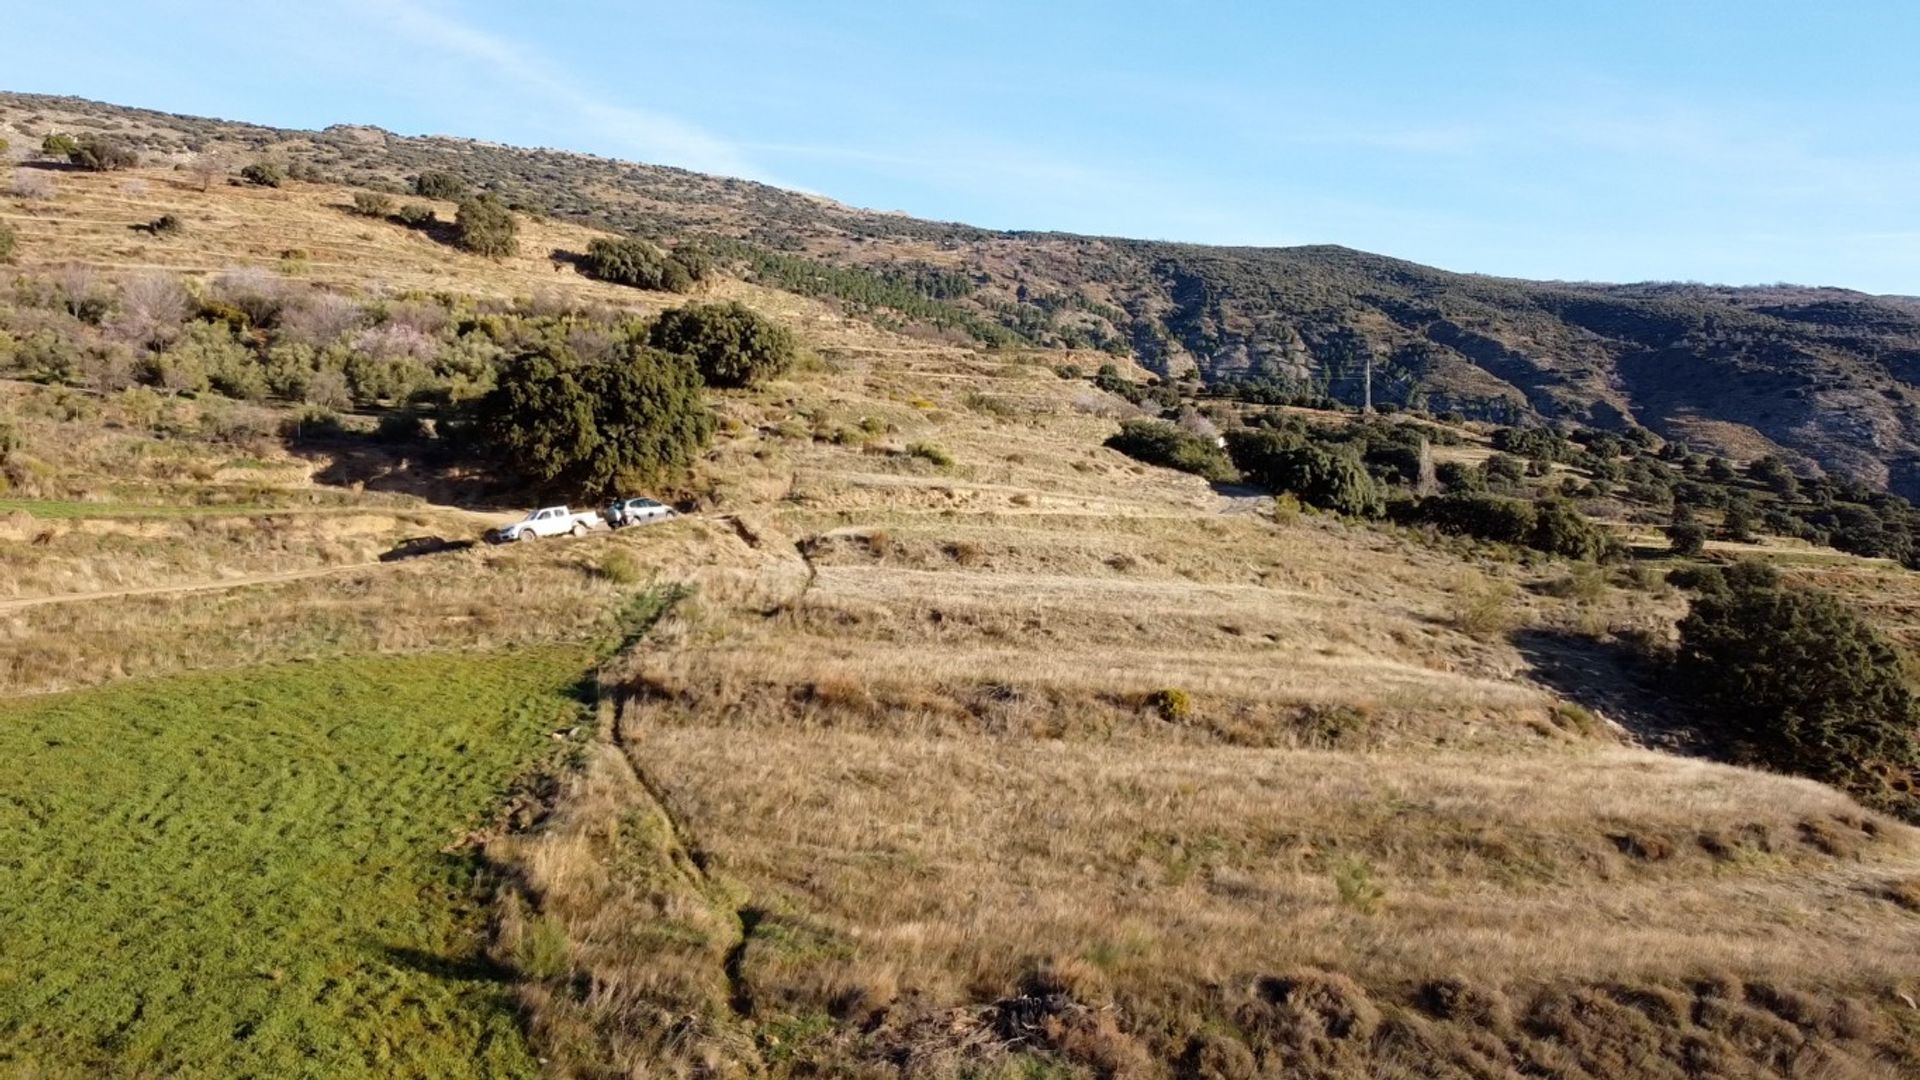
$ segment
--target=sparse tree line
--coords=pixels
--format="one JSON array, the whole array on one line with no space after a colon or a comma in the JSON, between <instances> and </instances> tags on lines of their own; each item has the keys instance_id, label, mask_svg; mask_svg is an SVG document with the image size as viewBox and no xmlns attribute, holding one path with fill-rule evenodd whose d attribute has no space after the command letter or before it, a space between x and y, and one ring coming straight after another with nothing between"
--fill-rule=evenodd
<instances>
[{"instance_id":1,"label":"sparse tree line","mask_svg":"<svg viewBox=\"0 0 1920 1080\"><path fill-rule=\"evenodd\" d=\"M81 267L16 278L0 295L0 373L44 383L85 387L106 394L150 394L304 405L303 430L328 429L339 411L358 408L384 411L399 425L388 432L433 431L444 449L558 493L597 493L622 478L658 477L683 469L699 455L712 431L701 388L753 386L788 369L799 351L792 334L739 304L693 305L647 321L615 309L416 293L362 300L282 278L262 270L239 268L203 282L155 272L115 278Z\"/></svg>"}]
</instances>

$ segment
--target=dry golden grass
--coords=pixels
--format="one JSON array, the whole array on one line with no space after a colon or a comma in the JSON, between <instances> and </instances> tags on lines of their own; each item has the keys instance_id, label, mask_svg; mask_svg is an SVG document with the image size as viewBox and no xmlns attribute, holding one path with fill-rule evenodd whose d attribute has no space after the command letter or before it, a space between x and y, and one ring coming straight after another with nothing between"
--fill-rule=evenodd
<instances>
[{"instance_id":1,"label":"dry golden grass","mask_svg":"<svg viewBox=\"0 0 1920 1080\"><path fill-rule=\"evenodd\" d=\"M751 511L760 567L750 603L707 595L684 607L617 671L620 741L646 792L636 813L661 813L700 872L699 903L629 902L608 886L609 855L578 849L547 864L551 889L577 879L595 895L589 929L701 911L700 947L645 962L597 950L568 974L600 986L675 971L697 1058L778 1072L969 1074L1051 1067L1099 1075L1251 1075L1287 1064L1307 1075L1672 1075L1684 1058L1725 1076L1823 1069L1836 1076L1889 1076L1917 1053L1900 995L1920 991L1904 958L1920 943L1920 924L1892 898L1920 862L1913 832L1817 785L1624 748L1614 731L1536 682L1510 632L1527 628L1598 633L1669 626L1681 600L1544 567L1462 559L1396 536L1311 517L1283 525L1191 478L1139 467L1097 447L1110 422L1075 408L1074 388L1011 366L875 347L857 360L830 354L835 377L729 402L735 435L715 460L738 484L715 498ZM632 1031L632 1008L552 1003L546 1007L581 1029ZM938 471L887 448L925 439L951 448L955 465ZM1023 415L965 409L967 394L1021 394ZM889 429L876 450L833 435L871 415Z\"/></svg>"},{"instance_id":2,"label":"dry golden grass","mask_svg":"<svg viewBox=\"0 0 1920 1080\"><path fill-rule=\"evenodd\" d=\"M618 536L354 567L392 535L472 526L474 519L416 501L315 487L314 468L268 446L237 451L106 424L111 403L28 411L48 498L325 506L328 514L8 523L33 535L0 557L0 598L344 565L326 577L175 595L0 609L0 686L14 693L265 659L605 638L621 600L655 579L696 589L606 680L604 733L540 830L492 839L488 853L507 874L496 948L520 975L529 1025L559 1076L752 1075L1894 1076L1920 1060L1912 889L1920 874L1916 835L1817 785L1650 753L1548 687L1532 632L1583 640L1667 630L1685 602L1669 591L1631 588L1311 515L1275 522L1269 500L1240 497L1101 448L1126 406L1049 370L1054 357L986 354L882 334L808 300L719 283L798 327L813 355L792 378L718 400L723 434L695 479L703 515ZM349 192L315 185L197 192L184 176L149 170L130 194L119 177L64 176L52 202L0 201L30 267L72 260L210 274L237 264L274 265L349 290L440 289L505 297L555 293L645 309L658 299L552 270L547 250L584 247L589 231L530 221L520 257L490 263L344 211ZM1911 586L1863 563L1805 566L1913 627ZM184 237L160 242L126 228L168 211L187 221Z\"/></svg>"}]
</instances>

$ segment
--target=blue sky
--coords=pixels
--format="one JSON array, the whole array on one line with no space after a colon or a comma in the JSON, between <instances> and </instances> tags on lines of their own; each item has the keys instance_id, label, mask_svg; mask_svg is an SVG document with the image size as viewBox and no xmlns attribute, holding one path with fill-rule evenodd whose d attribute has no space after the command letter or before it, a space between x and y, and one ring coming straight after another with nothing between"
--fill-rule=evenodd
<instances>
[{"instance_id":1,"label":"blue sky","mask_svg":"<svg viewBox=\"0 0 1920 1080\"><path fill-rule=\"evenodd\" d=\"M1339 243L1455 269L1520 276L1604 280L1796 281L1920 295L1920 3L1754 1L1289 3L749 2L616 3L611 0L313 0L303 3L160 0L1 1L0 86L288 126L351 122L585 151L763 179L858 205L988 225L1244 244Z\"/></svg>"}]
</instances>

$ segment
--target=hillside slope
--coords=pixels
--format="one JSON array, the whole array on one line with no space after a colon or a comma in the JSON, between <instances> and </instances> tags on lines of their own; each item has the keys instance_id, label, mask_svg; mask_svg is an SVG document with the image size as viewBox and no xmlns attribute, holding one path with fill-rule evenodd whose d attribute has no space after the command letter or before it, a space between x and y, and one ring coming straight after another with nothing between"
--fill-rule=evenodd
<instances>
[{"instance_id":1,"label":"hillside slope","mask_svg":"<svg viewBox=\"0 0 1920 1080\"><path fill-rule=\"evenodd\" d=\"M0 94L0 125L25 145L51 130L123 135L152 160L184 161L196 154L299 162L345 184L396 184L427 169L447 169L549 215L664 238L706 238L722 254L768 282L829 295L892 322L997 342L1087 346L1129 353L1166 376L1193 371L1210 382L1255 379L1357 402L1365 353L1375 358L1377 400L1495 419L1645 428L1733 458L1780 453L1807 471L1833 471L1914 496L1920 485L1920 301L1798 286L1731 288L1693 284L1569 284L1474 277L1339 248L1217 248L1066 234L1004 233L857 209L763 184L550 150L520 150L454 138L414 138L346 124L313 134L23 94Z\"/></svg>"},{"instance_id":2,"label":"hillside slope","mask_svg":"<svg viewBox=\"0 0 1920 1080\"><path fill-rule=\"evenodd\" d=\"M474 484L380 433L393 401L360 402L338 438L302 440L294 399L5 381L0 400L24 457L0 527L0 590L19 603L0 611L0 691L19 695L221 668L245 680L206 696L251 715L285 660L318 687L374 655L463 651L479 673L548 645L600 647L637 602L661 616L631 649L572 688L602 708L526 730L569 764L499 815L430 823L404 781L377 808L441 855L498 869L492 915L427 943L345 936L326 977L437 991L380 998L372 1033L405 1032L439 996L517 1004L512 1027L553 1076L1323 1077L1902 1077L1920 1060L1920 832L1820 783L1659 752L1628 731L1665 702L1631 677L1630 644L1667 635L1688 599L1662 580L1667 561L1605 568L1306 512L1128 458L1103 444L1136 409L1058 368L1090 357L923 341L787 293L723 278L702 295L741 299L795 330L812 357L763 387L708 393L719 423L684 492L696 513L647 529L375 562L396 541L430 532L471 539ZM264 275L290 295L389 311L430 302L507 316L651 313L672 298L590 282L543 257L596 235L574 222L527 221L524 254L493 263L349 212L351 188L321 183L201 189L186 175L156 168L59 177L52 199L0 198L23 239L15 301L48 327L75 321L59 301L27 303L71 261L120 290L174 272L207 295ZM0 885L0 1071L213 1072L222 1061L290 1059L289 1043L229 1045L220 996L207 989L116 1011L113 996L44 998L19 956L58 970L63 949L108 990L128 985L92 937L47 930L46 898ZM1771 541L1738 548L1879 604L1904 643L1919 640L1913 575L1880 562ZM34 786L0 769L0 825L62 853L71 821L37 811L48 792L90 795L62 737L32 739ZM148 882L181 895L223 895L188 867L48 859L87 920ZM133 849L203 789L152 779L109 826ZM192 749L247 791L249 753L275 754L256 718L227 723ZM280 913L236 906L212 924L225 940L301 943ZM296 718L324 739L383 684L344 700L302 692ZM262 965L227 982L250 1002L308 987L307 972ZM337 1075L392 1075L398 1060L374 1039L341 1051ZM486 1047L443 1023L442 1076L484 1064ZM109 686L60 698L62 715L126 713ZM221 853L251 814L207 814L198 852ZM1451 456L1486 458L1486 431L1455 425ZM458 320L417 318L441 352L457 344ZM189 221L163 240L130 228L167 212ZM75 597L220 579L232 588ZM213 1034L201 1044L167 1039L184 1019ZM411 888L391 909L446 902ZM306 1001L342 1001L321 981Z\"/></svg>"},{"instance_id":3,"label":"hillside slope","mask_svg":"<svg viewBox=\"0 0 1920 1080\"><path fill-rule=\"evenodd\" d=\"M208 153L235 162L264 157L305 164L342 183L390 187L423 170L451 170L530 210L675 241L702 237L743 271L775 285L826 295L889 322L986 342L1105 347L1169 376L1193 370L1212 383L1254 378L1296 391L1358 401L1365 355L1374 357L1376 399L1501 420L1637 426L1739 459L1777 452L1807 472L1832 471L1920 496L1920 301L1819 288L1539 283L1458 274L1335 247L1223 248L1054 234L1009 233L859 210L767 185L550 150L524 150L458 139L405 137L361 125L302 132L165 114L77 100L0 94L0 130L27 146L49 131L114 132L162 163Z\"/></svg>"}]
</instances>

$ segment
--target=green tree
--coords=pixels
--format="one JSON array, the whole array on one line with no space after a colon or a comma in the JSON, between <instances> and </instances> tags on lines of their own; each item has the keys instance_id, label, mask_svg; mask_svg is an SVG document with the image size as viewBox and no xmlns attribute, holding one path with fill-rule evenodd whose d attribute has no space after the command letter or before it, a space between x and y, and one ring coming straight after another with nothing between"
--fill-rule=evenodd
<instances>
[{"instance_id":1,"label":"green tree","mask_svg":"<svg viewBox=\"0 0 1920 1080\"><path fill-rule=\"evenodd\" d=\"M278 164L262 161L249 164L239 172L242 178L254 185L272 188L280 188L286 177L284 170Z\"/></svg>"},{"instance_id":2,"label":"green tree","mask_svg":"<svg viewBox=\"0 0 1920 1080\"><path fill-rule=\"evenodd\" d=\"M361 216L376 218L384 218L394 211L394 202L391 196L382 193L367 191L358 191L353 194L352 201L353 212Z\"/></svg>"},{"instance_id":3,"label":"green tree","mask_svg":"<svg viewBox=\"0 0 1920 1080\"><path fill-rule=\"evenodd\" d=\"M683 293L689 291L705 272L704 264L699 262L689 264L673 254L661 251L649 242L636 238L609 239L599 238L591 242L582 264L586 273L595 279L642 289Z\"/></svg>"},{"instance_id":4,"label":"green tree","mask_svg":"<svg viewBox=\"0 0 1920 1080\"><path fill-rule=\"evenodd\" d=\"M1563 499L1543 499L1535 504L1535 523L1527 544L1532 548L1553 555L1582 560L1597 560L1607 552L1608 538L1605 532L1586 518L1569 502Z\"/></svg>"},{"instance_id":5,"label":"green tree","mask_svg":"<svg viewBox=\"0 0 1920 1080\"><path fill-rule=\"evenodd\" d=\"M491 258L500 258L512 255L517 251L517 222L511 211L494 196L485 194L466 199L460 203L456 219L456 243L464 250Z\"/></svg>"},{"instance_id":6,"label":"green tree","mask_svg":"<svg viewBox=\"0 0 1920 1080\"><path fill-rule=\"evenodd\" d=\"M1691 520L1677 520L1665 528L1671 554L1678 557L1697 557L1703 553L1707 535L1706 528Z\"/></svg>"},{"instance_id":7,"label":"green tree","mask_svg":"<svg viewBox=\"0 0 1920 1080\"><path fill-rule=\"evenodd\" d=\"M413 193L422 197L451 201L459 201L465 198L468 192L468 187L465 181L457 175L442 171L426 171L413 178L410 185Z\"/></svg>"},{"instance_id":8,"label":"green tree","mask_svg":"<svg viewBox=\"0 0 1920 1080\"><path fill-rule=\"evenodd\" d=\"M51 133L44 138L41 147L41 156L58 159L69 159L79 148L79 142L71 136L63 133Z\"/></svg>"},{"instance_id":9,"label":"green tree","mask_svg":"<svg viewBox=\"0 0 1920 1080\"><path fill-rule=\"evenodd\" d=\"M690 466L710 440L715 423L700 394L700 379L688 360L629 339L621 342L596 361L583 361L567 345L548 341L503 362L494 387L477 404L477 425L482 444L498 456L499 463L545 489L604 495L624 482L659 480Z\"/></svg>"},{"instance_id":10,"label":"green tree","mask_svg":"<svg viewBox=\"0 0 1920 1080\"><path fill-rule=\"evenodd\" d=\"M138 163L138 154L120 140L99 136L88 136L78 142L68 154L69 162L86 170L101 172L118 171L135 167Z\"/></svg>"},{"instance_id":11,"label":"green tree","mask_svg":"<svg viewBox=\"0 0 1920 1080\"><path fill-rule=\"evenodd\" d=\"M798 346L792 332L736 301L722 304L696 304L666 311L651 325L649 336L652 346L692 358L701 374L710 385L725 387L755 386L786 371L797 360Z\"/></svg>"},{"instance_id":12,"label":"green tree","mask_svg":"<svg viewBox=\"0 0 1920 1080\"><path fill-rule=\"evenodd\" d=\"M1855 611L1830 594L1809 588L1781 588L1762 575L1729 575L1724 589L1702 593L1679 625L1678 685L1687 686L1747 757L1770 766L1840 784L1881 807L1915 813L1911 784L1917 767L1915 702L1896 649Z\"/></svg>"},{"instance_id":13,"label":"green tree","mask_svg":"<svg viewBox=\"0 0 1920 1080\"><path fill-rule=\"evenodd\" d=\"M1385 513L1385 492L1377 480L1369 474L1356 454L1304 443L1295 436L1275 431L1241 430L1229 435L1227 448L1233 463L1247 480L1275 493L1291 493L1308 505L1354 517L1379 517Z\"/></svg>"},{"instance_id":14,"label":"green tree","mask_svg":"<svg viewBox=\"0 0 1920 1080\"><path fill-rule=\"evenodd\" d=\"M1225 454L1211 441L1184 430L1174 423L1162 420L1132 419L1123 422L1120 431L1107 439L1105 445L1139 461L1195 474L1213 482L1229 482L1238 478L1238 474Z\"/></svg>"}]
</instances>

